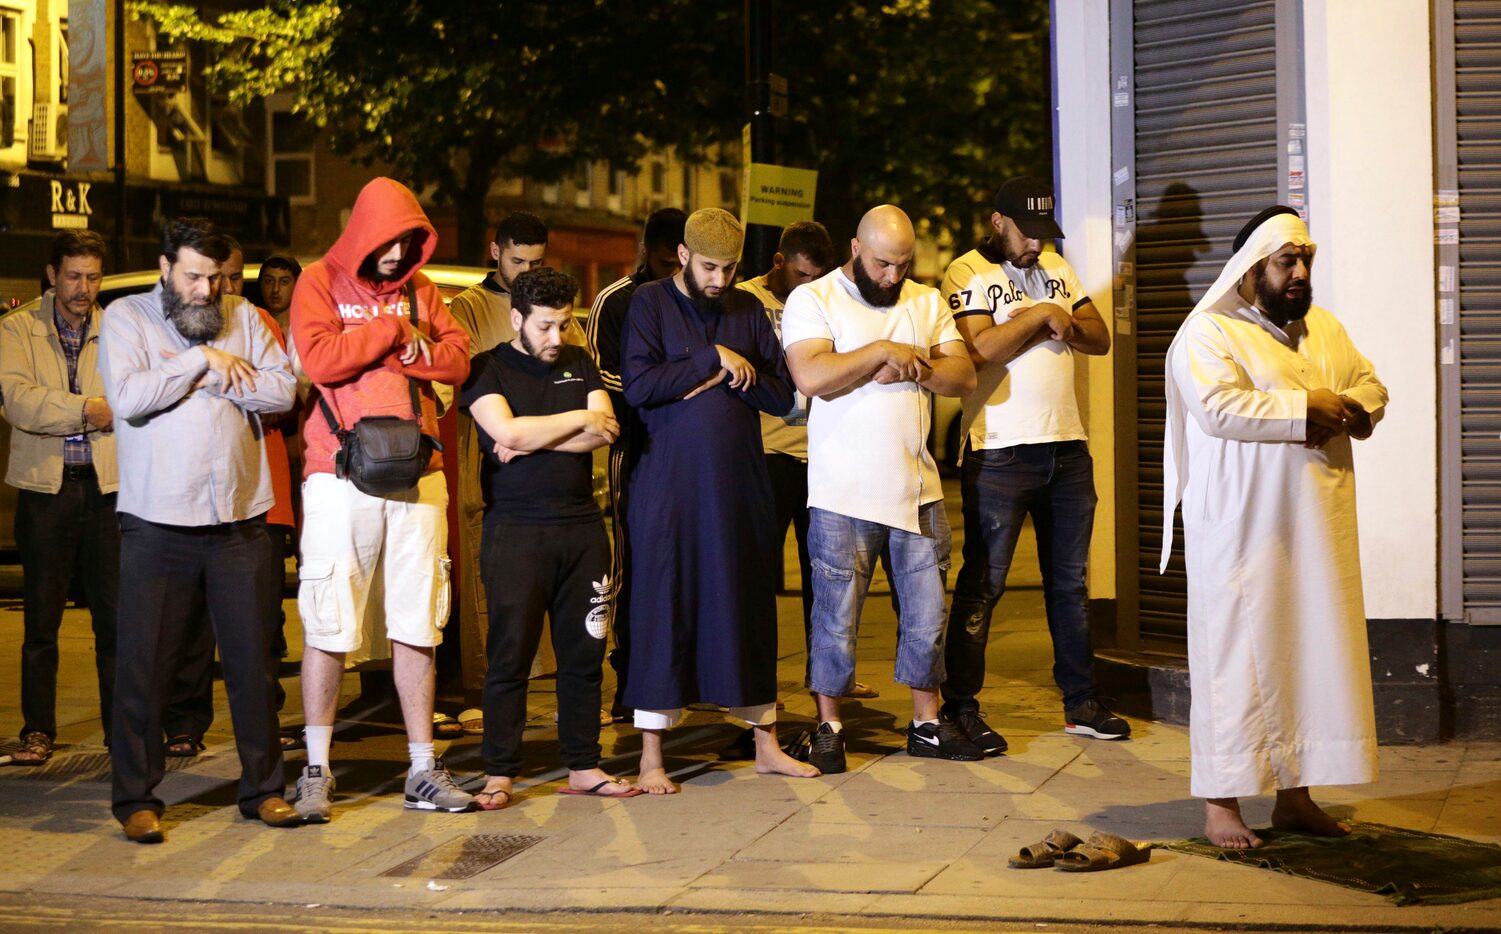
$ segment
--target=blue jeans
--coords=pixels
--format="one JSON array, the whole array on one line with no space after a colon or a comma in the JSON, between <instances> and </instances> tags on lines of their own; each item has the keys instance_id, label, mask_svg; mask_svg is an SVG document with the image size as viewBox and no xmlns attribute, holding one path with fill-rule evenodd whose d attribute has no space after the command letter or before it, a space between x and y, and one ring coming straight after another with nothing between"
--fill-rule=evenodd
<instances>
[{"instance_id":1,"label":"blue jeans","mask_svg":"<svg viewBox=\"0 0 1501 934\"><path fill-rule=\"evenodd\" d=\"M923 506L919 512L920 535L817 508L810 509L808 544L813 572L813 601L807 687L817 694L838 698L853 687L856 639L861 612L876 560L888 551L888 569L899 619L899 641L895 667L895 681L919 689L934 689L944 681L943 650L946 575L950 564L950 530L942 501Z\"/></svg>"},{"instance_id":2,"label":"blue jeans","mask_svg":"<svg viewBox=\"0 0 1501 934\"><path fill-rule=\"evenodd\" d=\"M1054 677L1068 710L1094 697L1092 649L1086 611L1087 595L1085 572L1096 500L1092 476L1092 459L1083 440L1026 445L966 452L962 478L964 527L963 564L957 579L947 631L945 707L949 712L977 707L976 696L983 685L988 632L993 611L1001 597L1021 529L1028 514L1032 515L1042 576L1047 620L1054 648Z\"/></svg>"}]
</instances>

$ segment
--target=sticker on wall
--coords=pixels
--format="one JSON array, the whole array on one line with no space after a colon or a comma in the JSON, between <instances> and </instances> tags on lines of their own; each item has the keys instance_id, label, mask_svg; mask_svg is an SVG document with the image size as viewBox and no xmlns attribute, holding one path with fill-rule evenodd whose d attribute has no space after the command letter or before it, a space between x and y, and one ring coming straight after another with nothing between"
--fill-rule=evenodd
<instances>
[{"instance_id":1,"label":"sticker on wall","mask_svg":"<svg viewBox=\"0 0 1501 934\"><path fill-rule=\"evenodd\" d=\"M1288 123L1288 135L1289 139L1301 139L1306 138L1306 123Z\"/></svg>"},{"instance_id":2,"label":"sticker on wall","mask_svg":"<svg viewBox=\"0 0 1501 934\"><path fill-rule=\"evenodd\" d=\"M1435 236L1435 243L1439 245L1457 245L1459 242L1459 232L1457 227L1445 227L1436 229Z\"/></svg>"},{"instance_id":3,"label":"sticker on wall","mask_svg":"<svg viewBox=\"0 0 1501 934\"><path fill-rule=\"evenodd\" d=\"M1439 292L1451 292L1455 291L1457 283L1456 274L1456 267L1452 265L1440 265L1438 270Z\"/></svg>"},{"instance_id":4,"label":"sticker on wall","mask_svg":"<svg viewBox=\"0 0 1501 934\"><path fill-rule=\"evenodd\" d=\"M1117 108L1123 108L1129 106L1130 102L1130 96L1129 92L1123 91L1118 91L1113 93L1113 106Z\"/></svg>"},{"instance_id":5,"label":"sticker on wall","mask_svg":"<svg viewBox=\"0 0 1501 934\"><path fill-rule=\"evenodd\" d=\"M1452 339L1441 349L1441 365L1453 365L1455 356L1454 351L1454 343Z\"/></svg>"},{"instance_id":6,"label":"sticker on wall","mask_svg":"<svg viewBox=\"0 0 1501 934\"><path fill-rule=\"evenodd\" d=\"M1444 298L1439 300L1439 323L1442 325L1449 325L1454 322L1455 300L1451 298Z\"/></svg>"},{"instance_id":7,"label":"sticker on wall","mask_svg":"<svg viewBox=\"0 0 1501 934\"><path fill-rule=\"evenodd\" d=\"M1130 178L1130 172L1129 167L1124 166L1117 169L1113 174L1114 184L1118 186L1125 184Z\"/></svg>"}]
</instances>

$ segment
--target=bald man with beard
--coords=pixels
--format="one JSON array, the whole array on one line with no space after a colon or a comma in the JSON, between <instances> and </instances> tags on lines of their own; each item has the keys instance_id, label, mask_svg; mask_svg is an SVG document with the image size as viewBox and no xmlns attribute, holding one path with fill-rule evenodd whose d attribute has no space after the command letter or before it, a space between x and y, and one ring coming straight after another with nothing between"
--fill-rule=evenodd
<instances>
[{"instance_id":1,"label":"bald man with beard","mask_svg":"<svg viewBox=\"0 0 1501 934\"><path fill-rule=\"evenodd\" d=\"M975 389L976 376L965 345L937 290L907 279L915 251L915 234L909 218L892 204L871 209L860 222L848 264L791 292L782 317L782 339L796 388L812 400L808 425L810 527L808 537L813 573L814 601L807 686L815 695L820 723L812 743L810 762L826 774L846 771L839 699L853 687L855 645L861 608L872 578L872 558L889 549L889 568L900 631L895 680L912 688L913 720L907 732L909 755L965 761L980 760L982 752L952 724L939 718L939 689L944 679L945 580L950 558L950 536L936 464L927 449L932 395L963 396Z\"/></svg>"}]
</instances>

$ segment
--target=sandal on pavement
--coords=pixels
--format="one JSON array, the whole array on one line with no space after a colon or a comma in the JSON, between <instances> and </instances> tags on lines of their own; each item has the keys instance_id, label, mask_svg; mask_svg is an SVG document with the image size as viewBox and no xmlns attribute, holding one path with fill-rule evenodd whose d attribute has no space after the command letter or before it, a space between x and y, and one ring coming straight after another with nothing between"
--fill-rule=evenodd
<instances>
[{"instance_id":1,"label":"sandal on pavement","mask_svg":"<svg viewBox=\"0 0 1501 934\"><path fill-rule=\"evenodd\" d=\"M497 789L492 791L478 791L473 794L476 804L480 810L491 811L503 809L509 806L514 800L513 790ZM498 804L496 799L501 796L505 796Z\"/></svg>"},{"instance_id":2,"label":"sandal on pavement","mask_svg":"<svg viewBox=\"0 0 1501 934\"><path fill-rule=\"evenodd\" d=\"M484 731L483 711L476 708L469 708L460 712L457 719L461 727L462 733L469 735L482 735Z\"/></svg>"},{"instance_id":3,"label":"sandal on pavement","mask_svg":"<svg viewBox=\"0 0 1501 934\"><path fill-rule=\"evenodd\" d=\"M558 793L563 795L584 796L591 796L603 798L628 798L638 796L645 793L642 789L634 787L624 780L614 779L607 779L586 790L574 789L568 786L561 788ZM615 793L605 793L600 790L610 785L626 785L626 791Z\"/></svg>"},{"instance_id":4,"label":"sandal on pavement","mask_svg":"<svg viewBox=\"0 0 1501 934\"><path fill-rule=\"evenodd\" d=\"M843 696L847 698L864 699L878 698L880 696L879 691L859 681L855 681L850 690L846 692Z\"/></svg>"},{"instance_id":5,"label":"sandal on pavement","mask_svg":"<svg viewBox=\"0 0 1501 934\"><path fill-rule=\"evenodd\" d=\"M182 758L196 757L200 751L207 748L201 739L188 734L178 734L168 738L166 742L165 756Z\"/></svg>"},{"instance_id":6,"label":"sandal on pavement","mask_svg":"<svg viewBox=\"0 0 1501 934\"><path fill-rule=\"evenodd\" d=\"M1140 847L1131 841L1114 834L1096 832L1088 840L1058 857L1056 870L1070 872L1087 872L1107 870L1147 862L1150 858L1150 845Z\"/></svg>"},{"instance_id":7,"label":"sandal on pavement","mask_svg":"<svg viewBox=\"0 0 1501 934\"><path fill-rule=\"evenodd\" d=\"M464 731L459 720L445 713L435 711L432 716L433 722L433 735L435 739L449 740L464 735Z\"/></svg>"},{"instance_id":8,"label":"sandal on pavement","mask_svg":"<svg viewBox=\"0 0 1501 934\"><path fill-rule=\"evenodd\" d=\"M1082 841L1075 835L1065 830L1055 829L1046 836L1043 841L1022 847L1016 856L1008 859L1009 868L1024 869L1047 868L1053 866L1056 860L1080 845Z\"/></svg>"},{"instance_id":9,"label":"sandal on pavement","mask_svg":"<svg viewBox=\"0 0 1501 934\"><path fill-rule=\"evenodd\" d=\"M54 750L53 740L41 731L31 731L21 735L21 746L11 756L12 763L16 765L28 766L41 765L50 759Z\"/></svg>"}]
</instances>

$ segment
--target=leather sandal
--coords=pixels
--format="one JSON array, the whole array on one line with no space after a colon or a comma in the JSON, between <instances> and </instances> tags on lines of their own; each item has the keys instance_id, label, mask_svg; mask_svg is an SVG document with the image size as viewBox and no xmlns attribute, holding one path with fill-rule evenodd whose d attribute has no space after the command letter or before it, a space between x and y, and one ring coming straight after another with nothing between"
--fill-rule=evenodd
<instances>
[{"instance_id":1,"label":"leather sandal","mask_svg":"<svg viewBox=\"0 0 1501 934\"><path fill-rule=\"evenodd\" d=\"M1035 869L1052 867L1058 859L1080 845L1082 841L1075 835L1065 830L1054 829L1042 841L1021 848L1017 856L1008 859L1008 867L1019 869Z\"/></svg>"},{"instance_id":2,"label":"leather sandal","mask_svg":"<svg viewBox=\"0 0 1501 934\"><path fill-rule=\"evenodd\" d=\"M21 746L12 754L11 759L12 764L22 766L34 766L43 764L50 759L54 751L54 742L48 735L40 731L28 731L21 736Z\"/></svg>"},{"instance_id":3,"label":"leather sandal","mask_svg":"<svg viewBox=\"0 0 1501 934\"><path fill-rule=\"evenodd\" d=\"M1087 872L1107 870L1147 862L1150 858L1150 845L1140 846L1127 839L1114 834L1096 832L1088 840L1058 857L1056 870L1068 872Z\"/></svg>"}]
</instances>

